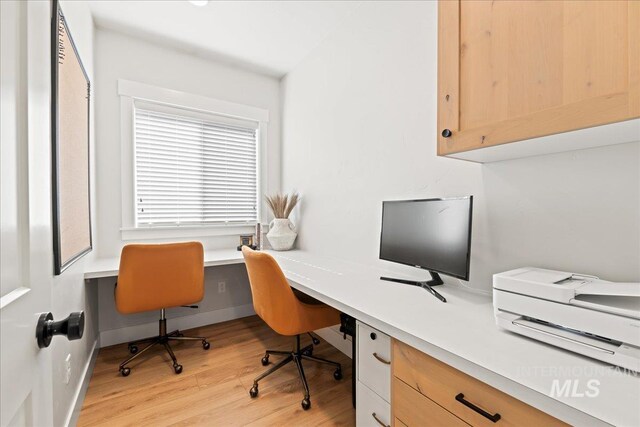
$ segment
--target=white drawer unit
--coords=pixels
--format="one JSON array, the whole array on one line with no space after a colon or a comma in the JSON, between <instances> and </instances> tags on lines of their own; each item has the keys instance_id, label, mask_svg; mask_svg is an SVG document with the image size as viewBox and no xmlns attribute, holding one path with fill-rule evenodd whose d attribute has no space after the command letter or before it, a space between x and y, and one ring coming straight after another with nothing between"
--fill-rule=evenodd
<instances>
[{"instance_id":1,"label":"white drawer unit","mask_svg":"<svg viewBox=\"0 0 640 427\"><path fill-rule=\"evenodd\" d=\"M356 390L357 394L356 423L356 427L386 427L391 426L391 413L390 404L371 390L361 382L357 382Z\"/></svg>"},{"instance_id":2,"label":"white drawer unit","mask_svg":"<svg viewBox=\"0 0 640 427\"><path fill-rule=\"evenodd\" d=\"M358 321L357 326L357 379L366 386L387 402L390 402L391 357L391 346L390 337L371 327Z\"/></svg>"}]
</instances>

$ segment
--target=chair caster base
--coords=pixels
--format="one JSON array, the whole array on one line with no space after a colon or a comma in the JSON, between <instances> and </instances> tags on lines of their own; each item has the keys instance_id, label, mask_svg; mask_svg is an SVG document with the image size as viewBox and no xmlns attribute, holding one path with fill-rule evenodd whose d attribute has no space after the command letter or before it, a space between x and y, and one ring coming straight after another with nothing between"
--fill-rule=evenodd
<instances>
[{"instance_id":1,"label":"chair caster base","mask_svg":"<svg viewBox=\"0 0 640 427\"><path fill-rule=\"evenodd\" d=\"M173 341L179 341L200 342L204 350L209 350L211 346L206 337L185 337L183 333L177 329L171 332L167 332L165 312L162 308L159 322L158 335L127 343L130 356L119 365L119 371L122 376L128 376L131 370L127 366L137 359L154 348L163 347L170 357L170 363L172 363L175 374L181 374L183 370L183 366L179 364L170 344Z\"/></svg>"},{"instance_id":2,"label":"chair caster base","mask_svg":"<svg viewBox=\"0 0 640 427\"><path fill-rule=\"evenodd\" d=\"M311 408L311 402L309 398L307 397L305 397L301 402L301 406L305 411Z\"/></svg>"},{"instance_id":3,"label":"chair caster base","mask_svg":"<svg viewBox=\"0 0 640 427\"><path fill-rule=\"evenodd\" d=\"M335 362L318 357L311 356L314 349L313 345L302 347L300 341L300 335L297 335L295 348L291 351L273 350L267 350L261 360L263 366L270 364L270 355L282 356L283 358L277 362L271 367L254 379L253 385L249 391L249 395L253 398L258 397L258 382L277 371L288 364L292 362L296 365L298 372L304 391L301 407L305 411L311 408L310 392L303 368L303 360L319 363L333 367L334 370L333 375L335 380L341 380L343 376L342 370L340 364Z\"/></svg>"}]
</instances>

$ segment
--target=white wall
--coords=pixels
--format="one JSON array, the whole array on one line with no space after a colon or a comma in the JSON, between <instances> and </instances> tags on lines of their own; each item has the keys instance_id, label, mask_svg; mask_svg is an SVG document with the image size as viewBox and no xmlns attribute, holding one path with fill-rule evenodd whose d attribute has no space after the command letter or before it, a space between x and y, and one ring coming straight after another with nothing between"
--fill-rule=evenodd
<instances>
[{"instance_id":1,"label":"white wall","mask_svg":"<svg viewBox=\"0 0 640 427\"><path fill-rule=\"evenodd\" d=\"M100 242L98 253L100 257L118 257L124 243L121 239L121 199L120 100L117 91L117 79L125 79L156 86L261 108L269 111L267 167L267 182L262 183L265 192L278 190L280 183L280 124L279 81L274 78L238 69L105 29L96 28L96 113L98 117L96 130L97 150L97 232ZM235 247L239 242L238 236L227 236L202 239L206 249Z\"/></svg>"},{"instance_id":2,"label":"white wall","mask_svg":"<svg viewBox=\"0 0 640 427\"><path fill-rule=\"evenodd\" d=\"M73 264L60 275L54 277L52 293L52 312L56 321L65 318L70 312L84 310L86 322L83 339L76 341L69 341L63 338L54 339L48 351L52 352L53 391L54 417L52 425L61 426L66 424L71 418L84 376L90 362L93 349L97 348L98 330L98 296L97 289L85 286L84 275L85 267L95 255L98 243L95 224L96 213L95 196L95 142L94 138L95 122L95 91L92 89L90 146L91 192L93 243L93 251ZM95 83L94 70L93 38L94 34L93 22L87 3L62 0L60 5L66 19L70 32L91 82ZM65 361L67 354L71 354L71 376L69 384L64 384L66 372ZM50 241L48 247L53 247Z\"/></svg>"},{"instance_id":3,"label":"white wall","mask_svg":"<svg viewBox=\"0 0 640 427\"><path fill-rule=\"evenodd\" d=\"M282 81L282 190L297 189L304 195L299 213L299 248L365 262L377 262L401 272L407 268L378 260L382 200L466 195L474 194L473 236L470 286L482 291L491 289L491 274L527 265L587 273L618 281L640 280L640 143L635 143L483 165L436 157L437 2L364 2L341 29L331 35ZM445 278L450 283L457 283L457 279Z\"/></svg>"},{"instance_id":4,"label":"white wall","mask_svg":"<svg viewBox=\"0 0 640 427\"><path fill-rule=\"evenodd\" d=\"M262 183L265 192L277 191L280 185L280 118L279 81L274 78L238 69L105 29L96 28L96 103L97 125L96 129L97 187L97 232L100 243L98 253L100 257L118 257L123 245L132 241L123 242L120 235L121 221L121 202L120 99L117 93L117 79L125 79L269 110L267 153L267 182ZM205 279L205 297L197 310L177 308L167 311L170 328L185 328L252 314L251 295L244 265L223 267L207 268ZM101 346L109 345L139 338L157 333L158 313L152 312L126 316L120 315L115 308L113 297L114 278L106 278L95 284L99 293ZM200 239L207 249L224 248L235 248L239 242L238 236L221 236ZM218 284L223 280L226 284L226 293L218 293Z\"/></svg>"}]
</instances>

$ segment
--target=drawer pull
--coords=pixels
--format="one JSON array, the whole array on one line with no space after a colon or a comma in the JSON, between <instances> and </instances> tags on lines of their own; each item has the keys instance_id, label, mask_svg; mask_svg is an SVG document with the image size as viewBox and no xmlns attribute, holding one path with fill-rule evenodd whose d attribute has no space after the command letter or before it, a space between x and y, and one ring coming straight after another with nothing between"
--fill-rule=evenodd
<instances>
[{"instance_id":1,"label":"drawer pull","mask_svg":"<svg viewBox=\"0 0 640 427\"><path fill-rule=\"evenodd\" d=\"M385 359L380 356L375 352L374 351L373 355L377 360L384 364L390 365L391 363L391 362Z\"/></svg>"},{"instance_id":2,"label":"drawer pull","mask_svg":"<svg viewBox=\"0 0 640 427\"><path fill-rule=\"evenodd\" d=\"M378 417L375 412L371 414L373 415L372 416L379 425L383 427L390 427L390 426L386 424L381 420Z\"/></svg>"},{"instance_id":3,"label":"drawer pull","mask_svg":"<svg viewBox=\"0 0 640 427\"><path fill-rule=\"evenodd\" d=\"M501 419L501 415L499 413L491 414L487 412L481 408L466 400L463 393L460 393L454 397L456 400L461 403L478 413L495 423Z\"/></svg>"}]
</instances>

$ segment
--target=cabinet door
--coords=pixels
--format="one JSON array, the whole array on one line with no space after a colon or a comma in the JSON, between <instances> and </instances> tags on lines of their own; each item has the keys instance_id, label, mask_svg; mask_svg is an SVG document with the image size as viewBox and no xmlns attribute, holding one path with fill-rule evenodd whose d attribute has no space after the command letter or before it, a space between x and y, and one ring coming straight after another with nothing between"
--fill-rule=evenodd
<instances>
[{"instance_id":1,"label":"cabinet door","mask_svg":"<svg viewBox=\"0 0 640 427\"><path fill-rule=\"evenodd\" d=\"M439 3L438 94L438 154L443 155L621 121L640 117L640 1L522 1L446 0Z\"/></svg>"}]
</instances>

